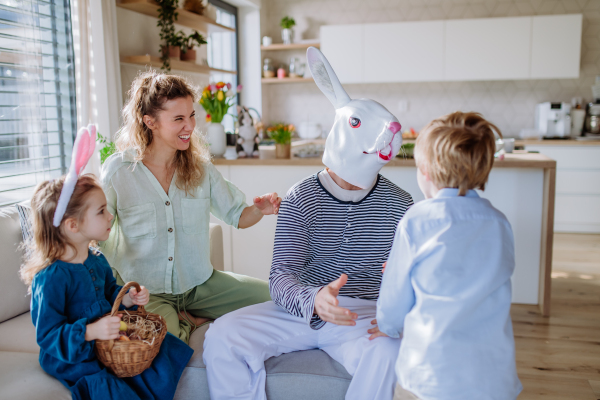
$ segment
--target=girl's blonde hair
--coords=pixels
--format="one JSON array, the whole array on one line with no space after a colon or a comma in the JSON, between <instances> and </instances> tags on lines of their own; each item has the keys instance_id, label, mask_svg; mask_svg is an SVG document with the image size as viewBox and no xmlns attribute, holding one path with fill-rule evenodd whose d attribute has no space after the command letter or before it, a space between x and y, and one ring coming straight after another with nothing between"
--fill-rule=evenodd
<instances>
[{"instance_id":1,"label":"girl's blonde hair","mask_svg":"<svg viewBox=\"0 0 600 400\"><path fill-rule=\"evenodd\" d=\"M146 115L156 118L166 101L181 98L191 97L194 103L197 98L197 90L182 77L174 75L168 75L151 70L139 74L133 82L131 88L128 93L129 99L122 111L123 125L116 140L117 149L122 152L131 149L136 151L135 161L139 162L143 159L147 149L153 141L153 134L143 121L143 117ZM177 150L173 162L177 175L176 186L187 194L201 184L204 172L202 164L210 161L208 146L203 142L195 128L188 149L184 151Z\"/></svg>"},{"instance_id":2,"label":"girl's blonde hair","mask_svg":"<svg viewBox=\"0 0 600 400\"><path fill-rule=\"evenodd\" d=\"M431 121L419 134L417 138L414 153L417 167L426 172L437 188L459 188L459 195L464 196L470 188L484 190L490 172L494 164L495 144L495 133L502 137L500 130L493 124L483 118L481 114L474 112L454 112Z\"/></svg>"},{"instance_id":3,"label":"girl's blonde hair","mask_svg":"<svg viewBox=\"0 0 600 400\"><path fill-rule=\"evenodd\" d=\"M33 237L29 243L24 243L26 258L25 263L21 266L20 273L21 278L31 293L31 284L36 274L65 255L68 247L75 248L68 240L66 236L61 230L64 221L69 218L73 218L82 223L85 213L89 206L87 200L93 190L103 190L94 175L87 174L79 177L59 227L53 226L53 220L58 200L64 184L65 176L52 180L40 183L36 188L31 201Z\"/></svg>"}]
</instances>

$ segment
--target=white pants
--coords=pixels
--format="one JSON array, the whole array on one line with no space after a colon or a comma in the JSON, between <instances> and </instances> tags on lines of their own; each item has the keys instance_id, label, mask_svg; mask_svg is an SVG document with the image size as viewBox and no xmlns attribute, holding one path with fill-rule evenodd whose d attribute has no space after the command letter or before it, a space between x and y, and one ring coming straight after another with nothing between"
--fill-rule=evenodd
<instances>
[{"instance_id":1,"label":"white pants","mask_svg":"<svg viewBox=\"0 0 600 400\"><path fill-rule=\"evenodd\" d=\"M369 342L367 331L376 315L376 302L339 296L339 305L359 314L355 326L340 326L328 323L319 330L312 330L304 319L293 316L271 301L246 307L230 313L216 320L210 327L206 335L203 358L206 365L211 400L232 399L266 400L265 388L266 376L264 361L271 357L295 351L320 348L343 365L353 378L346 394L346 399L369 400L392 400L396 380L394 366L399 353L400 339L381 337Z\"/></svg>"}]
</instances>

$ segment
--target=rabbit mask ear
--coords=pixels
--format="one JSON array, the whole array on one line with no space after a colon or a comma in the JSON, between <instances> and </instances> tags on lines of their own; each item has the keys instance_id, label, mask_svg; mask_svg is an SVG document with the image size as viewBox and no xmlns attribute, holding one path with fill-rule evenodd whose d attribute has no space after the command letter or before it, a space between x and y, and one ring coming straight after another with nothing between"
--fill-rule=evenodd
<instances>
[{"instance_id":1,"label":"rabbit mask ear","mask_svg":"<svg viewBox=\"0 0 600 400\"><path fill-rule=\"evenodd\" d=\"M312 75L318 87L326 96L334 106L337 109L341 108L350 102L351 100L345 90L344 90L332 68L322 52L314 47L309 47L307 51L307 60Z\"/></svg>"}]
</instances>

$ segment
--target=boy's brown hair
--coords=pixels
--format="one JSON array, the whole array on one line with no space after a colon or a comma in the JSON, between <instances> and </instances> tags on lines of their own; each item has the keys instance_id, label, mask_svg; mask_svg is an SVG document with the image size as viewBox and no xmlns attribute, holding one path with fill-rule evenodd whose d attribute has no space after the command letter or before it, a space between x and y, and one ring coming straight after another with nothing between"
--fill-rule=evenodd
<instances>
[{"instance_id":1,"label":"boy's brown hair","mask_svg":"<svg viewBox=\"0 0 600 400\"><path fill-rule=\"evenodd\" d=\"M503 136L496 126L483 118L481 114L473 112L454 112L432 121L422 130L416 140L415 153L415 160L418 168L429 176L430 180L439 188L459 188L459 195L463 196L471 189L484 189L494 162L495 146L495 132L501 137Z\"/></svg>"}]
</instances>

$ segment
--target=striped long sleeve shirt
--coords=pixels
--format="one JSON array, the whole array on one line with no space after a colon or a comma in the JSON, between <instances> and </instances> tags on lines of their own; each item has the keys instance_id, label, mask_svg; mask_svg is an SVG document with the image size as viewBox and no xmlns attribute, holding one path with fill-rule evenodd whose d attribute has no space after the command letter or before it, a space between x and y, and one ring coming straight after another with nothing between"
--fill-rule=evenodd
<instances>
[{"instance_id":1,"label":"striped long sleeve shirt","mask_svg":"<svg viewBox=\"0 0 600 400\"><path fill-rule=\"evenodd\" d=\"M382 278L381 268L390 253L397 225L404 214L413 203L412 196L379 174L376 184L366 197L357 202L343 202L333 196L323 187L316 173L298 183L288 191L280 206L275 237L273 258L269 281L271 296L274 302L293 315L304 318L313 329L320 329L325 323L313 312L316 293L323 287L339 278L342 273L348 274L348 281L338 295L371 300L377 300Z\"/></svg>"}]
</instances>

